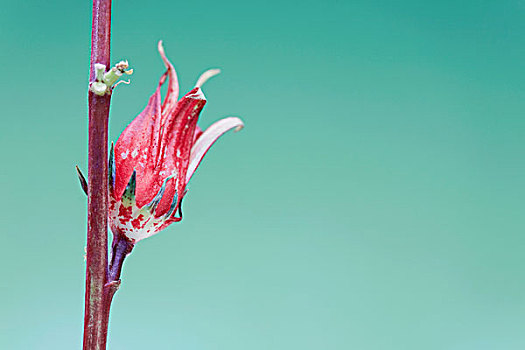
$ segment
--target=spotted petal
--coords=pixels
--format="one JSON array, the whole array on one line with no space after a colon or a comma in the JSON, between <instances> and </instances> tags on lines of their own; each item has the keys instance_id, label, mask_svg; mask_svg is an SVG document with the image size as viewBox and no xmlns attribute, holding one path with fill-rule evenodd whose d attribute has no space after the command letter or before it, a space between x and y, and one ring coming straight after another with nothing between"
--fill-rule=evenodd
<instances>
[{"instance_id":1,"label":"spotted petal","mask_svg":"<svg viewBox=\"0 0 525 350\"><path fill-rule=\"evenodd\" d=\"M160 89L161 85L160 83L155 92L150 98L146 107L126 128L122 133L115 145L114 152L114 164L115 168L114 189L113 195L116 200L120 199L129 181L134 169L136 168L138 181L137 186L137 200L148 203L159 189L165 177L169 176L169 173L161 179L157 179L155 175L155 162L159 155L160 150L159 137L161 126L160 122L161 116L161 100ZM144 198L144 189L148 189L148 198Z\"/></svg>"}]
</instances>

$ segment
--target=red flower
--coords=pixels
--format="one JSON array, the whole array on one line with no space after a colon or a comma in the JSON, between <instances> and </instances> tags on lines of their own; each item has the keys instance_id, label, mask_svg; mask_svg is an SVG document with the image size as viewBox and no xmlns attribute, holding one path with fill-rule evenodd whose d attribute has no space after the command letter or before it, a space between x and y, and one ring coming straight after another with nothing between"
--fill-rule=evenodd
<instances>
[{"instance_id":1,"label":"red flower","mask_svg":"<svg viewBox=\"0 0 525 350\"><path fill-rule=\"evenodd\" d=\"M109 211L110 225L114 234L122 234L135 243L158 232L172 223L181 220L181 202L186 192L186 186L207 151L219 137L227 131L233 129L240 130L243 126L242 120L235 117L228 117L213 124L203 132L197 125L198 117L206 102L205 97L200 88L207 79L219 73L219 70L210 70L201 75L195 87L177 102L179 89L175 69L166 57L160 41L158 49L168 71L162 76L156 91L150 98L146 107L125 129L110 152L109 177ZM168 80L168 88L164 101L161 101L160 87Z\"/></svg>"}]
</instances>

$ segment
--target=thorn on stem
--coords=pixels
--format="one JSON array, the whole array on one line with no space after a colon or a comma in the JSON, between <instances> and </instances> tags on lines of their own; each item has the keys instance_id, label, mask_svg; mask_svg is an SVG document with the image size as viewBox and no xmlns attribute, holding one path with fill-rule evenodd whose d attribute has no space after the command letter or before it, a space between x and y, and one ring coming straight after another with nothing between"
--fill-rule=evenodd
<instances>
[{"instance_id":1,"label":"thorn on stem","mask_svg":"<svg viewBox=\"0 0 525 350\"><path fill-rule=\"evenodd\" d=\"M76 169L77 173L80 183L82 189L87 196L88 194L88 185L86 180L84 176L78 166L76 166Z\"/></svg>"}]
</instances>

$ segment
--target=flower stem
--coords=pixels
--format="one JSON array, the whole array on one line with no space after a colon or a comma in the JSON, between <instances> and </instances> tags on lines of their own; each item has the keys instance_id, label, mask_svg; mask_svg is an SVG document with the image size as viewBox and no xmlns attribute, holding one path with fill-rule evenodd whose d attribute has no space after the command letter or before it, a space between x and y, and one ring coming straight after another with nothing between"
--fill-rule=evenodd
<instances>
[{"instance_id":1,"label":"flower stem","mask_svg":"<svg viewBox=\"0 0 525 350\"><path fill-rule=\"evenodd\" d=\"M120 276L124 260L131 252L134 246L134 243L130 241L124 236L120 234L114 234L111 252L111 261L107 273L107 282L104 287L104 306L102 318L104 321L106 335L109 322L109 317L111 305L115 292L119 289L121 281Z\"/></svg>"},{"instance_id":2,"label":"flower stem","mask_svg":"<svg viewBox=\"0 0 525 350\"><path fill-rule=\"evenodd\" d=\"M113 236L112 248L111 253L111 260L109 265L108 278L108 282L118 281L120 278L122 268L124 260L131 252L134 247L134 243L132 242L122 234L116 232Z\"/></svg>"},{"instance_id":3,"label":"flower stem","mask_svg":"<svg viewBox=\"0 0 525 350\"><path fill-rule=\"evenodd\" d=\"M111 95L97 96L89 90L88 94L89 112L88 179L88 217L87 240L87 257L83 350L106 350L106 343L110 300L107 296L113 285L107 286L107 273L108 259L107 253L108 173L107 163L108 155L108 121ZM91 49L90 83L95 80L95 64L100 63L109 66L110 52L111 0L93 0L92 44Z\"/></svg>"}]
</instances>

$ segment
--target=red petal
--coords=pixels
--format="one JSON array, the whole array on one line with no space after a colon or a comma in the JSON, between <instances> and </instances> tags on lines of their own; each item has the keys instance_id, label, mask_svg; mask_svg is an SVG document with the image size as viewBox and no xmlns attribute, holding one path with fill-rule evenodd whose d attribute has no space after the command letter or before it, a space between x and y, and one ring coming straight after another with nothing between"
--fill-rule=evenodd
<instances>
[{"instance_id":1,"label":"red petal","mask_svg":"<svg viewBox=\"0 0 525 350\"><path fill-rule=\"evenodd\" d=\"M161 141L161 158L157 167L157 171L165 171L167 176L176 172L176 177L168 182L165 193L158 206L155 215L158 216L165 214L169 209L173 198L177 192L179 203L184 195L186 184L186 175L189 164L191 149L193 145L196 125L199 114L207 101L199 88L194 88L178 102L174 111L168 118L166 124L162 126L164 130ZM140 207L142 203L137 195L137 203Z\"/></svg>"}]
</instances>

